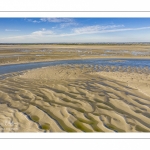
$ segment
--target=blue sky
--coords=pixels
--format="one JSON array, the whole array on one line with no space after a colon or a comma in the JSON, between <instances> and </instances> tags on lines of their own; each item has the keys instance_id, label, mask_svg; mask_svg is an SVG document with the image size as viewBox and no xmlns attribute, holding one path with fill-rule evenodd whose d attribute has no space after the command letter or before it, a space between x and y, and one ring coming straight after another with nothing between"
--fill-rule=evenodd
<instances>
[{"instance_id":1,"label":"blue sky","mask_svg":"<svg viewBox=\"0 0 150 150\"><path fill-rule=\"evenodd\" d=\"M0 18L0 43L64 43L62 42L68 43L81 42L79 43L91 42L95 43L96 42L150 42L150 18Z\"/></svg>"}]
</instances>

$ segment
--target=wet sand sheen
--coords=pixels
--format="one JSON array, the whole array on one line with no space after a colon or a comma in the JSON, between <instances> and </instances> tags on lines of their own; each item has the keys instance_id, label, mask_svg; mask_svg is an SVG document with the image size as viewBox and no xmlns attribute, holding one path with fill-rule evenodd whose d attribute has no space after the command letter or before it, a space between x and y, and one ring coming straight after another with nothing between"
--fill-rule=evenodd
<instances>
[{"instance_id":1,"label":"wet sand sheen","mask_svg":"<svg viewBox=\"0 0 150 150\"><path fill-rule=\"evenodd\" d=\"M10 77L0 81L0 100L1 104L0 117L3 122L1 122L1 132L42 132L46 131L51 132L150 132L150 95L148 95L148 90L150 90L150 77L147 72L141 73L143 74L128 72L121 72L121 69L116 72L112 72L108 66L104 67L102 72L96 72L93 65L69 65L63 66L54 66L30 70L21 75ZM6 126L6 121L7 123L7 129Z\"/></svg>"}]
</instances>

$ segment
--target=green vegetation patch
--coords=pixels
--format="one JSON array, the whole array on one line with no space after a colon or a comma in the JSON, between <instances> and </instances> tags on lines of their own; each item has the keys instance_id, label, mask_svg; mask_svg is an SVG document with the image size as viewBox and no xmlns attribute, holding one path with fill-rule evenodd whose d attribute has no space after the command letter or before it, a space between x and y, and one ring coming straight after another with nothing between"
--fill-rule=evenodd
<instances>
[{"instance_id":1,"label":"green vegetation patch","mask_svg":"<svg viewBox=\"0 0 150 150\"><path fill-rule=\"evenodd\" d=\"M50 130L50 124L46 123L45 122L42 126L41 124L41 128L45 130Z\"/></svg>"},{"instance_id":2,"label":"green vegetation patch","mask_svg":"<svg viewBox=\"0 0 150 150\"><path fill-rule=\"evenodd\" d=\"M35 122L39 122L39 117L34 115L30 117L32 118L31 119Z\"/></svg>"},{"instance_id":3,"label":"green vegetation patch","mask_svg":"<svg viewBox=\"0 0 150 150\"><path fill-rule=\"evenodd\" d=\"M81 122L77 120L77 122L76 120L73 124L74 126L82 131L87 132L94 132L92 130L88 128Z\"/></svg>"},{"instance_id":4,"label":"green vegetation patch","mask_svg":"<svg viewBox=\"0 0 150 150\"><path fill-rule=\"evenodd\" d=\"M98 122L94 120L87 120L79 118L78 119L79 121L85 123L86 123L92 126L93 129L97 132L103 132L103 130L102 130L97 126Z\"/></svg>"},{"instance_id":5,"label":"green vegetation patch","mask_svg":"<svg viewBox=\"0 0 150 150\"><path fill-rule=\"evenodd\" d=\"M66 102L72 102L66 98L61 99Z\"/></svg>"}]
</instances>

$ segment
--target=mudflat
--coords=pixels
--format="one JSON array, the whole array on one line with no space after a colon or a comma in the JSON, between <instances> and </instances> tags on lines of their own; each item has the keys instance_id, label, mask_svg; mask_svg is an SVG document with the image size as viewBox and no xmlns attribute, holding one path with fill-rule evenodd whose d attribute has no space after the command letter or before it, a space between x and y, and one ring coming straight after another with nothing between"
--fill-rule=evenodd
<instances>
[{"instance_id":1,"label":"mudflat","mask_svg":"<svg viewBox=\"0 0 150 150\"><path fill-rule=\"evenodd\" d=\"M141 68L129 67L124 70L121 66L116 72L112 66L105 66L98 72L93 65L80 64L78 65L73 64L63 65L59 65L46 67L25 71L21 74L17 73L13 76L6 78L0 80L0 131L3 132L150 132L150 70L149 68ZM12 63L29 62L29 56L33 55L34 60L30 61L41 61L59 59L55 56L57 52L60 59L93 58L105 58L104 52L110 55L106 57L127 58L149 58L149 45L97 45L92 46L86 45L51 45L46 47L46 45L27 45L23 46L17 45L14 46L14 53L12 46L1 46L0 54L13 56L12 53L16 55L25 55L27 49L31 49L23 61L24 56L18 56L20 61L9 59L8 63L4 57L2 64ZM45 55L45 57L40 57L35 58L35 55ZM52 53L47 53L52 49ZM135 56L135 51L139 52ZM17 52L23 50L23 53ZM120 53L115 53L117 51Z\"/></svg>"},{"instance_id":2,"label":"mudflat","mask_svg":"<svg viewBox=\"0 0 150 150\"><path fill-rule=\"evenodd\" d=\"M64 45L58 44L45 44L39 45L41 44L32 45L34 44L8 45L2 45L1 43L0 48L0 65L9 64L23 63L34 62L48 61L55 60L79 59L100 58L142 58L142 59L146 58L150 58L150 44L104 44L92 45L76 44L72 45L66 44L68 45L62 44Z\"/></svg>"}]
</instances>

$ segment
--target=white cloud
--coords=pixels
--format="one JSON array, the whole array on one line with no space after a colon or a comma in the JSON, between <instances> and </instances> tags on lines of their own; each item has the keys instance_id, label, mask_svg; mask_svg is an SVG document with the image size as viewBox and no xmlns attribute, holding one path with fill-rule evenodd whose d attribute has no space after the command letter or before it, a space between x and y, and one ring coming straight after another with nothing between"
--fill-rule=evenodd
<instances>
[{"instance_id":1,"label":"white cloud","mask_svg":"<svg viewBox=\"0 0 150 150\"><path fill-rule=\"evenodd\" d=\"M119 32L128 31L132 31L141 30L150 29L150 27L143 27L139 28L126 28L116 29L106 30L100 31L97 33L102 33L115 32Z\"/></svg>"},{"instance_id":2,"label":"white cloud","mask_svg":"<svg viewBox=\"0 0 150 150\"><path fill-rule=\"evenodd\" d=\"M78 25L77 21L76 23L74 19L70 18L41 18L40 20L32 19L23 19L29 22L36 23L46 22L53 23L58 23L60 26L60 28L64 28L70 26L74 26Z\"/></svg>"},{"instance_id":3,"label":"white cloud","mask_svg":"<svg viewBox=\"0 0 150 150\"><path fill-rule=\"evenodd\" d=\"M34 20L31 22L36 23L40 23L40 21Z\"/></svg>"},{"instance_id":4,"label":"white cloud","mask_svg":"<svg viewBox=\"0 0 150 150\"><path fill-rule=\"evenodd\" d=\"M131 31L141 30L150 29L150 27L146 27L134 28L120 28L125 26L123 25L119 25L103 26L96 25L94 26L89 26L78 28L72 29L73 32L71 33L64 33L59 35L62 36L72 36L84 34L88 34L101 33L107 33L116 32Z\"/></svg>"},{"instance_id":5,"label":"white cloud","mask_svg":"<svg viewBox=\"0 0 150 150\"><path fill-rule=\"evenodd\" d=\"M46 30L45 28L40 29L42 30L35 31L30 34L26 35L12 36L10 37L0 38L2 40L24 40L29 39L27 40L32 39L30 40L35 39L40 39L42 36L42 38L47 37L51 37L55 36L55 33L54 32L50 30Z\"/></svg>"},{"instance_id":6,"label":"white cloud","mask_svg":"<svg viewBox=\"0 0 150 150\"><path fill-rule=\"evenodd\" d=\"M40 20L43 22L47 22L60 23L65 23L74 22L74 20L69 18L41 18Z\"/></svg>"},{"instance_id":7,"label":"white cloud","mask_svg":"<svg viewBox=\"0 0 150 150\"><path fill-rule=\"evenodd\" d=\"M95 25L93 26L89 26L78 28L73 29L73 32L77 34L84 34L89 33L87 34L94 33L98 33L102 31L106 31L106 29L109 30L107 29L111 29L123 27L125 26L121 25L109 25L105 26Z\"/></svg>"},{"instance_id":8,"label":"white cloud","mask_svg":"<svg viewBox=\"0 0 150 150\"><path fill-rule=\"evenodd\" d=\"M58 28L55 26L53 27L51 28L53 29Z\"/></svg>"},{"instance_id":9,"label":"white cloud","mask_svg":"<svg viewBox=\"0 0 150 150\"><path fill-rule=\"evenodd\" d=\"M131 28L126 28L122 25L114 25L102 26L97 25L93 26L88 26L79 28L75 28L71 30L73 31L69 33L67 32L63 32L59 33L55 32L52 30L48 30L44 28L39 29L41 30L35 31L27 35L14 36L10 37L0 38L1 41L30 41L28 42L35 41L45 41L49 39L56 40L56 38L64 39L60 37L64 37L67 37L65 38L69 40L72 38L67 38L69 36L84 35L89 34L100 33L104 33L119 32L130 31L143 30L150 29L150 25L149 27ZM6 30L9 31L9 29Z\"/></svg>"},{"instance_id":10,"label":"white cloud","mask_svg":"<svg viewBox=\"0 0 150 150\"><path fill-rule=\"evenodd\" d=\"M42 27L42 31L45 31L47 29L43 28Z\"/></svg>"},{"instance_id":11,"label":"white cloud","mask_svg":"<svg viewBox=\"0 0 150 150\"><path fill-rule=\"evenodd\" d=\"M70 26L77 26L79 24L75 22L69 22L67 23L62 23L61 22L60 27L63 28Z\"/></svg>"},{"instance_id":12,"label":"white cloud","mask_svg":"<svg viewBox=\"0 0 150 150\"><path fill-rule=\"evenodd\" d=\"M41 20L40 18L41 22L46 22L55 23L59 23L60 27L60 28L64 28L70 26L74 26L78 25L77 21L76 23L74 19L68 18L41 18Z\"/></svg>"},{"instance_id":13,"label":"white cloud","mask_svg":"<svg viewBox=\"0 0 150 150\"><path fill-rule=\"evenodd\" d=\"M45 28L42 28L42 30L32 32L31 35L38 36L43 36L50 35L54 35L55 33L54 32L50 30L46 30Z\"/></svg>"},{"instance_id":14,"label":"white cloud","mask_svg":"<svg viewBox=\"0 0 150 150\"><path fill-rule=\"evenodd\" d=\"M41 21L33 19L23 19L26 20L29 22L36 23L40 23Z\"/></svg>"}]
</instances>

